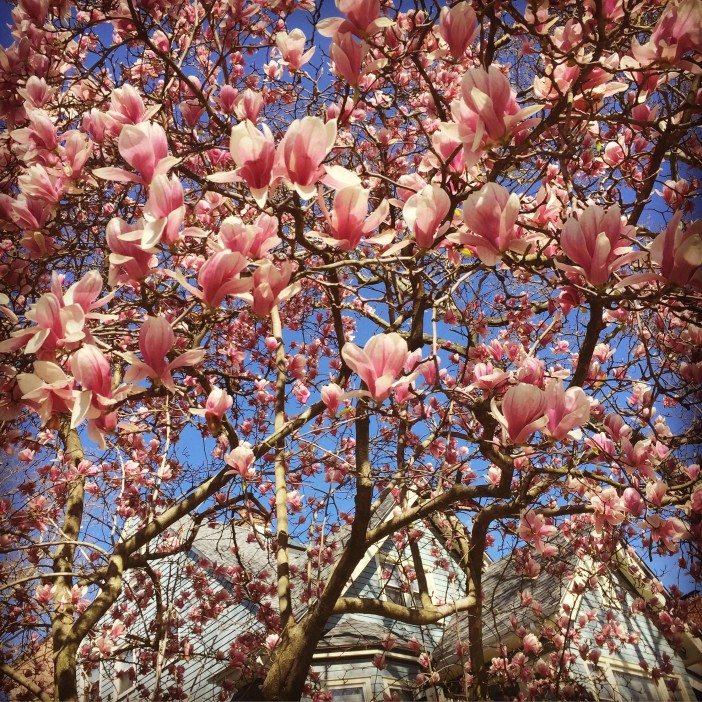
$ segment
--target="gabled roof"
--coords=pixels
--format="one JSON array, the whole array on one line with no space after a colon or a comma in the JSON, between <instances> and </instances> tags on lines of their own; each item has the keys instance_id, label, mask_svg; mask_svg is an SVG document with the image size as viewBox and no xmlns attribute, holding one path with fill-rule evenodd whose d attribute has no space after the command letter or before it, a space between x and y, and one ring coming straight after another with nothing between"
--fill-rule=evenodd
<instances>
[{"instance_id":1,"label":"gabled roof","mask_svg":"<svg viewBox=\"0 0 702 702\"><path fill-rule=\"evenodd\" d=\"M573 553L564 552L563 558L548 564L541 562L542 568L537 578L531 578L518 571L516 560L512 554L489 565L483 575L482 581L483 597L483 645L486 650L498 648L500 644L507 643L514 635L511 619L515 615L520 624L526 628L556 613L568 589L576 559ZM449 665L457 660L456 649L458 643L467 644L469 616L467 612L461 612L446 619L443 635L433 657ZM533 609L523 604L519 594L527 590L542 607L538 616ZM566 577L558 577L555 573L556 568L562 570Z\"/></svg>"},{"instance_id":2,"label":"gabled roof","mask_svg":"<svg viewBox=\"0 0 702 702\"><path fill-rule=\"evenodd\" d=\"M199 559L204 559L212 565L210 569L217 576L218 566L230 567L240 565L245 568L252 578L261 578L266 574L274 576L277 568L275 553L270 547L273 534L258 525L229 523L218 523L214 529L206 523L200 527L191 549L192 555ZM296 568L303 572L307 571L309 563L306 546L291 540L288 547L288 554L291 567ZM384 498L377 503L369 524L370 528L374 528L388 518L396 506L394 499ZM351 535L351 524L344 524L338 531L327 536L324 544L340 549ZM302 587L296 587L292 592L294 614L297 618L304 613L308 605L301 601ZM312 574L316 580L323 582L327 580L338 559L336 558L324 564ZM376 551L370 548L355 571L355 576L363 569ZM226 582L226 575L219 580Z\"/></svg>"}]
</instances>

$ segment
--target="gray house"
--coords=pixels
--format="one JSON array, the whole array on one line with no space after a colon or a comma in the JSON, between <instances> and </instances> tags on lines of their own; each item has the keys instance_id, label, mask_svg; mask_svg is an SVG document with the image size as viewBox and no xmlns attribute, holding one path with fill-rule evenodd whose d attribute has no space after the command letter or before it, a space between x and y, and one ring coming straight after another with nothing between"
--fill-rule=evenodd
<instances>
[{"instance_id":1,"label":"gray house","mask_svg":"<svg viewBox=\"0 0 702 702\"><path fill-rule=\"evenodd\" d=\"M560 692L561 696L586 696L604 702L626 702L638 700L699 700L696 670L702 661L702 641L683 634L683 656L676 654L661 630L640 612L640 601L655 596L643 587L644 566L629 554L618 554L616 566L600 574L588 558L579 558L564 545L564 556L549 562L534 579L523 574L514 555L488 564L484 579L484 642L487 660L503 658L507 675L490 690L494 699L508 699L522 692L538 698L538 681L523 681L510 668L510 658L537 622L552 627L555 636L542 639L540 656L573 655L571 673ZM85 700L134 701L158 682L161 690L184 689L190 702L247 699L256 686L257 672L239 652L248 649L252 635L260 641L275 613L274 592L260 592L275 572L275 556L270 537L261 526L218 524L202 528L190 549L160 568L161 615L178 620L171 640L150 642L164 652L163 661L136 675L139 647L88 667L84 682ZM434 626L412 626L370 615L344 615L333 618L317 648L311 673L317 691L326 690L328 699L350 702L371 702L375 700L460 700L470 693L459 684L468 637L467 616L461 612ZM412 607L414 597L410 555L391 539L368 551L350 580L346 594L384 598ZM456 601L465 593L465 579L438 533L426 530L418 543L426 568L429 591L435 603ZM322 581L332 566L330 559L310 558L304 545L293 544L290 551L291 570L301 576L293 593L297 614L303 612L311 593L298 588ZM147 641L156 612L153 603L128 621L127 642ZM165 655L177 642L181 651L186 638L188 655L174 663ZM642 662L651 670L663 663L663 675L655 681L643 670ZM559 631L571 632L558 654L553 642ZM258 659L262 669L269 652L264 646ZM344 540L343 530L333 538ZM134 592L145 583L134 583Z\"/></svg>"}]
</instances>

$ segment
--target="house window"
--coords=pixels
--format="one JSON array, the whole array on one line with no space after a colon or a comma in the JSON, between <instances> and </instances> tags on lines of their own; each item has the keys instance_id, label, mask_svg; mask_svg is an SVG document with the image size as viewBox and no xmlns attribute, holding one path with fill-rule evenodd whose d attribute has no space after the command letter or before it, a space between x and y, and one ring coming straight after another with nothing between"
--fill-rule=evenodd
<instances>
[{"instance_id":1,"label":"house window","mask_svg":"<svg viewBox=\"0 0 702 702\"><path fill-rule=\"evenodd\" d=\"M353 685L349 686L346 686L342 688L331 688L330 691L335 702L367 702L364 692L364 687L361 685Z\"/></svg>"},{"instance_id":2,"label":"house window","mask_svg":"<svg viewBox=\"0 0 702 702\"><path fill-rule=\"evenodd\" d=\"M330 682L327 688L332 695L334 702L371 702L372 697L370 685L370 681L366 679L349 679L344 681L338 681Z\"/></svg>"},{"instance_id":3,"label":"house window","mask_svg":"<svg viewBox=\"0 0 702 702\"><path fill-rule=\"evenodd\" d=\"M632 670L626 670L604 664L606 665L599 667L589 666L593 683L595 699L599 702L647 702L668 699L667 695L661 694L662 690L652 679Z\"/></svg>"},{"instance_id":4,"label":"house window","mask_svg":"<svg viewBox=\"0 0 702 702\"><path fill-rule=\"evenodd\" d=\"M114 683L116 691L116 696L117 702L128 702L129 698L129 693L135 686L135 671L133 666L134 660L134 652L132 650L125 652L122 660L115 663L115 679Z\"/></svg>"},{"instance_id":5,"label":"house window","mask_svg":"<svg viewBox=\"0 0 702 702\"><path fill-rule=\"evenodd\" d=\"M415 577L411 577L412 571L403 567L401 563L386 555L379 555L378 560L380 575L381 592L389 602L412 608L421 606L421 599L419 593L419 588Z\"/></svg>"},{"instance_id":6,"label":"house window","mask_svg":"<svg viewBox=\"0 0 702 702\"><path fill-rule=\"evenodd\" d=\"M390 686L388 689L388 696L391 702L410 702L415 699L412 693L412 691L404 687L398 686Z\"/></svg>"},{"instance_id":7,"label":"house window","mask_svg":"<svg viewBox=\"0 0 702 702\"><path fill-rule=\"evenodd\" d=\"M613 670L613 673L620 699L628 701L645 700L659 700L658 686L650 679L643 676L628 672Z\"/></svg>"},{"instance_id":8,"label":"house window","mask_svg":"<svg viewBox=\"0 0 702 702\"><path fill-rule=\"evenodd\" d=\"M597 702L617 702L615 689L609 675L607 675L607 671L603 668L598 668L590 664L589 669L593 684L594 690L594 697Z\"/></svg>"}]
</instances>

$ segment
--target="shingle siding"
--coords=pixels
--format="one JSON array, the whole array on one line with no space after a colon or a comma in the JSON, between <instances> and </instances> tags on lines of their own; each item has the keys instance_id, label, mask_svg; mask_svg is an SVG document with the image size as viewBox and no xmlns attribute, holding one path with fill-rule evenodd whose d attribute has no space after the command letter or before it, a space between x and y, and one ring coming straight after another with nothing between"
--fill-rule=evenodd
<instances>
[{"instance_id":1,"label":"shingle siding","mask_svg":"<svg viewBox=\"0 0 702 702\"><path fill-rule=\"evenodd\" d=\"M467 642L467 614L460 613L441 624L419 627L372 615L356 614L332 617L313 660L312 670L319 673L324 684L362 681L374 699L381 699L391 683L411 683L420 671L414 639L424 651L432 653L439 669L455 661L456 643ZM569 579L556 576L544 567L536 579L518 574L512 559L506 558L489 566L483 575L485 647L489 650L513 638L512 616L526 628L540 620L520 599L520 593L527 589L542 606L544 618L556 617L569 587ZM239 635L262 625L256 620L256 605L241 601L229 607L215 620L204 621L200 634L189 636L194 655L179 664L183 666L183 687L188 691L190 702L213 702L221 691L219 682L228 670L226 662L216 660L217 651L227 656L230 647ZM177 598L188 585L182 574L188 563L207 561L229 566L242 562L253 577L275 573L275 559L271 549L260 547L269 543L262 532L252 542L248 528L228 526L217 530L203 529L189 554L180 556L160 565L164 593L169 591L167 584L179 583ZM629 630L638 633L638 644L622 644L610 657L621 665L637 667L643 659L652 669L665 654L671 657L676 675L680 676L684 695L690 700L695 698L686 679L684 664L651 621L631 609L635 597L617 577L614 588L625 592L623 604L615 613ZM427 530L417 543L435 601L452 602L465 596L465 578L433 532ZM391 538L381 545L378 554L369 555L346 593L350 596L383 597L384 580L380 576L379 560L399 560L406 564L412 564L409 546L399 555ZM577 615L592 609L599 613L597 620L586 625L581 638L596 648L595 638L604 621L607 604L605 596L599 591L587 591L578 601ZM186 623L202 603L193 595L182 607L176 608L178 616ZM224 573L217 576L210 570L209 583L214 593L233 590ZM383 671L373 665L373 656L383 651L388 634L396 639L394 648L387 653ZM150 604L130 633L143 636L143 623L155 619L155 605ZM303 548L293 548L290 563L305 569L307 554ZM560 563L566 571L572 572L576 560L571 555ZM296 613L302 614L306 607L296 592L294 605ZM138 681L147 687L155 683L155 673ZM110 679L102 686L102 693L115 692ZM587 671L574 649L581 674L587 679ZM334 564L328 564L323 567L327 576ZM238 560L233 555L232 548L238 548Z\"/></svg>"}]
</instances>

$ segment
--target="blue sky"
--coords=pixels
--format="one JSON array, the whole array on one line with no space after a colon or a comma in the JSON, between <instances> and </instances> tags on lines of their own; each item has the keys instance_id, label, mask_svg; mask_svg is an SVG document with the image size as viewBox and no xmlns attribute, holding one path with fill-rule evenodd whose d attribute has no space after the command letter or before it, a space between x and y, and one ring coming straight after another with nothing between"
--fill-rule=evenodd
<instances>
[{"instance_id":1,"label":"blue sky","mask_svg":"<svg viewBox=\"0 0 702 702\"><path fill-rule=\"evenodd\" d=\"M191 454L189 458L191 462L198 461L204 462L206 451L203 443L195 431L192 430L192 442L189 431L184 443L190 447ZM0 7L0 44L6 46L12 41L7 24L10 20L11 5L3 3ZM309 17L307 13L298 12L293 15L288 22L288 30L298 26L309 36L310 32ZM356 342L362 346L370 335L379 331L371 328L370 324L364 323L359 326ZM328 0L324 0L322 7L322 16L326 17L338 14L334 4ZM654 214L660 203L660 198L650 209L651 222L642 219L642 224L650 224L655 229L657 224L656 219L661 219ZM674 565L663 579L668 584L672 584L672 578L681 571ZM288 411L294 411L299 408L293 400ZM657 560L655 565L664 567L665 563L661 560ZM321 58L317 54L313 60L316 65ZM320 369L320 375L324 377L325 369ZM328 40L322 38L323 44L327 44ZM698 204L698 208L702 208L702 202ZM317 400L316 396L313 394L312 400ZM324 483L316 487L323 488Z\"/></svg>"}]
</instances>

